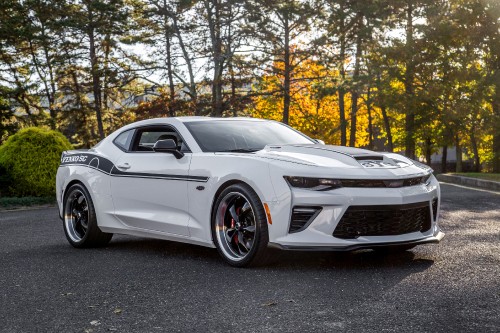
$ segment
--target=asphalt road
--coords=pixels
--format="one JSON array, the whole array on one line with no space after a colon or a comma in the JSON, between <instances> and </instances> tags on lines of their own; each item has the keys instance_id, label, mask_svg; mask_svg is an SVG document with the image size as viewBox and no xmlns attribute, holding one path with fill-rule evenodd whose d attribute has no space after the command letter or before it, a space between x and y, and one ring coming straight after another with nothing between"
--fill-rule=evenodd
<instances>
[{"instance_id":1,"label":"asphalt road","mask_svg":"<svg viewBox=\"0 0 500 333\"><path fill-rule=\"evenodd\" d=\"M55 208L0 213L0 332L230 332L333 332L500 332L500 194L443 184L441 225L447 235L439 245L423 245L402 254L384 256L367 250L348 254L330 253L286 253L278 264L256 269L237 269L225 265L213 249L170 242L123 236L115 236L107 248L79 250L73 248L67 243Z\"/></svg>"}]
</instances>

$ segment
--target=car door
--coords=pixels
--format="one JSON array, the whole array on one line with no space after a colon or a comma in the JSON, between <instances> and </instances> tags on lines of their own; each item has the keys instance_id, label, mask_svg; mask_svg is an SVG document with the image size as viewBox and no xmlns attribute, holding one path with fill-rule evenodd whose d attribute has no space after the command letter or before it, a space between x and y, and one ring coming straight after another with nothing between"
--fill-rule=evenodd
<instances>
[{"instance_id":1,"label":"car door","mask_svg":"<svg viewBox=\"0 0 500 333\"><path fill-rule=\"evenodd\" d=\"M149 126L136 129L130 142L129 146L120 147L119 135L114 143L123 151L112 171L111 191L115 210L115 216L128 226L132 228L143 229L180 235L189 236L188 227L189 216L188 207L187 184L191 154L178 133L171 126ZM155 152L152 147L157 140L166 138L176 139L180 150L186 152L184 156L178 160L172 153Z\"/></svg>"}]
</instances>

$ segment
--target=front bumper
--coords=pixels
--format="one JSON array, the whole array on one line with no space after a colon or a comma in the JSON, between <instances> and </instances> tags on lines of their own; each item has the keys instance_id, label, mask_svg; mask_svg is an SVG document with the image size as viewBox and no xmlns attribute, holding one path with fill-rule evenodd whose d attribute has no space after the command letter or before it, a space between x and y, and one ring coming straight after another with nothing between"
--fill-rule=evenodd
<instances>
[{"instance_id":1,"label":"front bumper","mask_svg":"<svg viewBox=\"0 0 500 333\"><path fill-rule=\"evenodd\" d=\"M273 220L273 224L268 226L270 246L281 249L350 251L358 249L367 249L384 246L435 243L439 242L444 236L439 227L440 195L439 183L433 176L429 184L397 188L342 188L335 190L322 192L275 186L278 198L278 202L274 204L270 203ZM428 203L430 217L430 228L419 231L412 229L400 234L389 231L376 236L362 236L351 238L334 236L335 229L350 206L403 206L410 207L416 204ZM303 229L297 232L290 232L292 209L297 206L304 207L321 207L320 213ZM438 205L433 207L434 200Z\"/></svg>"},{"instance_id":2,"label":"front bumper","mask_svg":"<svg viewBox=\"0 0 500 333\"><path fill-rule=\"evenodd\" d=\"M438 230L434 235L420 239L414 240L401 241L391 242L371 243L361 244L355 244L344 246L302 246L286 245L282 245L275 243L269 243L269 247L284 250L309 251L339 251L343 252L352 251L363 249L373 249L383 247L393 246L412 245L418 245L432 243L438 243L445 237L445 233L440 230Z\"/></svg>"}]
</instances>

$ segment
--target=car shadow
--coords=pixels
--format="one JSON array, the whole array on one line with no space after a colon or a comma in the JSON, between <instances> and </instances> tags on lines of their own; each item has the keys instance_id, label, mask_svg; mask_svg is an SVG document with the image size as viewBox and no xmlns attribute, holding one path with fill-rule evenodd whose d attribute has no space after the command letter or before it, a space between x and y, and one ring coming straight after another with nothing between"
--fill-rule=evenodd
<instances>
[{"instance_id":1,"label":"car shadow","mask_svg":"<svg viewBox=\"0 0 500 333\"><path fill-rule=\"evenodd\" d=\"M386 253L370 250L359 250L352 252L295 252L283 251L279 255L279 260L275 265L276 269L284 270L307 269L334 269L361 270L365 271L374 269L378 270L399 268L406 268L415 271L424 271L433 265L434 260L426 258L416 254L415 250L405 251L398 253Z\"/></svg>"},{"instance_id":2,"label":"car shadow","mask_svg":"<svg viewBox=\"0 0 500 333\"><path fill-rule=\"evenodd\" d=\"M424 271L433 265L434 261L425 255L416 254L417 249L395 253L385 253L369 250L360 250L352 252L323 252L307 251L309 252L271 250L273 259L265 265L248 269L253 270L272 270L276 271L313 270L337 269L358 270L405 268L415 271ZM189 244L160 240L129 238L125 236L114 240L104 249L115 251L129 255L166 257L190 261L200 261L234 269L224 262L215 249Z\"/></svg>"}]
</instances>

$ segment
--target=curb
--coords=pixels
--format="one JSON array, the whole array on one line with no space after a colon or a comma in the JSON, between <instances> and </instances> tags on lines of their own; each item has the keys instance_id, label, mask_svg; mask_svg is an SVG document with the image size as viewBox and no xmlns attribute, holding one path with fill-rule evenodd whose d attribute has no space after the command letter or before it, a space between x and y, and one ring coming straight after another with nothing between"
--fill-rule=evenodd
<instances>
[{"instance_id":1,"label":"curb","mask_svg":"<svg viewBox=\"0 0 500 333\"><path fill-rule=\"evenodd\" d=\"M500 192L500 182L486 180L475 178L459 176L453 175L443 174L439 174L435 177L440 181L442 181L455 184L468 186L485 189L496 191Z\"/></svg>"},{"instance_id":2,"label":"curb","mask_svg":"<svg viewBox=\"0 0 500 333\"><path fill-rule=\"evenodd\" d=\"M23 206L4 207L0 207L0 213L7 212L25 211L50 208L55 208L58 206L55 204L47 204L43 205Z\"/></svg>"}]
</instances>

